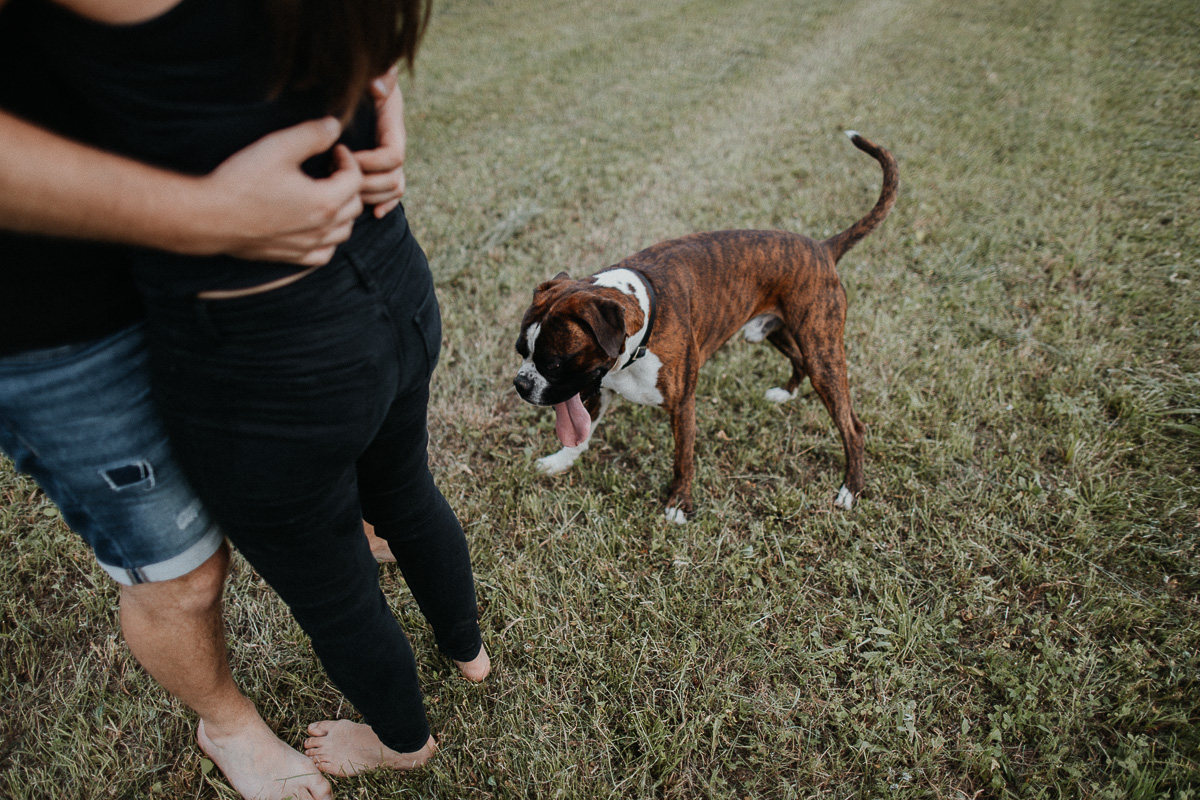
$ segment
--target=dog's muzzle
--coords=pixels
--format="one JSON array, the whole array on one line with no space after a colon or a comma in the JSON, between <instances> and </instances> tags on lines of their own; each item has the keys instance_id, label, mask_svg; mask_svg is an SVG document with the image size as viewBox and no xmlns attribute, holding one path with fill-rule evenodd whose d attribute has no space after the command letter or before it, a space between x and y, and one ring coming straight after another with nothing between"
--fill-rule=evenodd
<instances>
[{"instance_id":1,"label":"dog's muzzle","mask_svg":"<svg viewBox=\"0 0 1200 800\"><path fill-rule=\"evenodd\" d=\"M565 401L576 394L587 397L599 390L600 382L607 371L605 367L600 367L567 382L559 383L551 383L539 374L531 375L522 370L514 377L513 384L522 399L532 404L542 406L551 406Z\"/></svg>"},{"instance_id":2,"label":"dog's muzzle","mask_svg":"<svg viewBox=\"0 0 1200 800\"><path fill-rule=\"evenodd\" d=\"M520 373L514 378L513 383L519 395L526 401L530 401L530 396L534 389L534 381L526 375Z\"/></svg>"}]
</instances>

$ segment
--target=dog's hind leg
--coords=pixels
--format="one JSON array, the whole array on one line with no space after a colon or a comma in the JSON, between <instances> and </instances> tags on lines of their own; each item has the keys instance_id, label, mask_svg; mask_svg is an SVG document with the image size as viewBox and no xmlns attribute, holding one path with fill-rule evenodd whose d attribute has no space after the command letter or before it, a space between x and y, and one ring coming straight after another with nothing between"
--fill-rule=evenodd
<instances>
[{"instance_id":1,"label":"dog's hind leg","mask_svg":"<svg viewBox=\"0 0 1200 800\"><path fill-rule=\"evenodd\" d=\"M768 341L789 360L792 366L792 374L788 382L782 387L774 387L765 391L765 397L768 401L779 404L794 398L800 385L807 376L803 354L795 339L787 328L778 328L770 333L767 337Z\"/></svg>"},{"instance_id":2,"label":"dog's hind leg","mask_svg":"<svg viewBox=\"0 0 1200 800\"><path fill-rule=\"evenodd\" d=\"M592 422L586 439L575 446L563 447L557 452L541 458L536 461L537 468L544 474L552 476L562 473L569 469L588 447L597 425L607 409L614 393L606 388L601 388L600 391L584 400L583 405L588 412Z\"/></svg>"},{"instance_id":3,"label":"dog's hind leg","mask_svg":"<svg viewBox=\"0 0 1200 800\"><path fill-rule=\"evenodd\" d=\"M846 470L843 484L835 501L836 505L847 510L853 507L865 484L863 473L865 428L854 412L849 390L844 343L840 334L841 327L825 325L820 330L836 330L839 334L833 337L810 336L802 340L809 377L816 392L822 400L833 419L841 435L846 459Z\"/></svg>"}]
</instances>

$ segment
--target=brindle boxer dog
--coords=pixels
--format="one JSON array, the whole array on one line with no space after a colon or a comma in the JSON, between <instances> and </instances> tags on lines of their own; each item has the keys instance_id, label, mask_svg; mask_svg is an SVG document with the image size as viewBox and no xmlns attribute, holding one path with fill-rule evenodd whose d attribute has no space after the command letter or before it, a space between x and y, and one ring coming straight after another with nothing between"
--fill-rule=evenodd
<instances>
[{"instance_id":1,"label":"brindle boxer dog","mask_svg":"<svg viewBox=\"0 0 1200 800\"><path fill-rule=\"evenodd\" d=\"M693 510L695 395L699 367L739 330L752 343L766 339L790 360L793 372L785 386L767 390L766 399L779 403L792 398L807 375L841 433L846 459L845 479L834 503L850 510L863 489L864 427L854 412L849 391L843 338L847 297L834 266L842 255L882 222L894 203L898 185L897 165L891 154L852 131L847 132L855 146L875 158L883 166L883 191L871 212L844 231L821 242L789 231L735 230L700 233L659 243L585 279L572 281L565 271L538 286L522 322L516 348L523 360L513 384L523 399L537 405L554 406L561 451L538 460L539 469L552 475L567 470L585 449L614 392L634 402L667 408L675 440L674 477L669 489L666 517L682 523Z\"/></svg>"}]
</instances>

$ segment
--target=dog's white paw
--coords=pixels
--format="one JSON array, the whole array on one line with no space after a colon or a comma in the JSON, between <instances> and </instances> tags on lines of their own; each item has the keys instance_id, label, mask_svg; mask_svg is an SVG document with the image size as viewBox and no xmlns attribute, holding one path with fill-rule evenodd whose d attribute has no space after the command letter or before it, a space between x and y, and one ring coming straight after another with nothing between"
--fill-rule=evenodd
<instances>
[{"instance_id":1,"label":"dog's white paw","mask_svg":"<svg viewBox=\"0 0 1200 800\"><path fill-rule=\"evenodd\" d=\"M852 510L856 499L853 493L851 492L843 485L840 489L835 502L836 506L846 510Z\"/></svg>"},{"instance_id":2,"label":"dog's white paw","mask_svg":"<svg viewBox=\"0 0 1200 800\"><path fill-rule=\"evenodd\" d=\"M769 389L765 393L765 399L773 403L781 404L795 398L795 392L790 392L780 387L774 387Z\"/></svg>"},{"instance_id":3,"label":"dog's white paw","mask_svg":"<svg viewBox=\"0 0 1200 800\"><path fill-rule=\"evenodd\" d=\"M665 518L669 521L676 524L686 524L687 520L686 514L681 509L674 507L667 507L665 511Z\"/></svg>"},{"instance_id":4,"label":"dog's white paw","mask_svg":"<svg viewBox=\"0 0 1200 800\"><path fill-rule=\"evenodd\" d=\"M574 447L565 447L555 453L545 457L537 459L536 466L539 471L546 475L551 476L563 473L571 467L586 448L586 444Z\"/></svg>"}]
</instances>

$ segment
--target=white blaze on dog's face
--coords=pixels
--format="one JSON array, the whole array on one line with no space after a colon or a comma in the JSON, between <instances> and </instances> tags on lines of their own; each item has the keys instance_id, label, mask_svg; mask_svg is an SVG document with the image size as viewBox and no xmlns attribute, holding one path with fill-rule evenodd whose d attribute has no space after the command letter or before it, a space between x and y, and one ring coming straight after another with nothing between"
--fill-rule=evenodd
<instances>
[{"instance_id":1,"label":"white blaze on dog's face","mask_svg":"<svg viewBox=\"0 0 1200 800\"><path fill-rule=\"evenodd\" d=\"M538 405L544 404L543 398L548 384L545 378L538 370L534 361L534 355L538 336L541 330L541 325L535 322L529 325L523 333L525 355L522 363L517 373L517 386L521 386L523 381L528 381L530 387L527 392L522 392L522 396L529 402ZM518 346L518 350L523 349Z\"/></svg>"}]
</instances>

